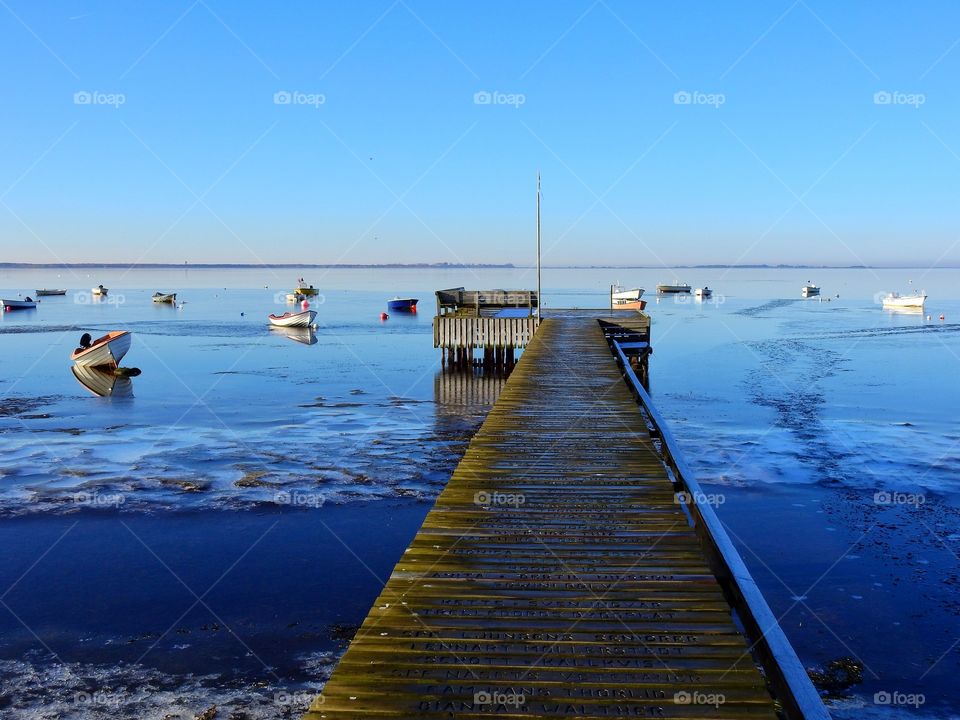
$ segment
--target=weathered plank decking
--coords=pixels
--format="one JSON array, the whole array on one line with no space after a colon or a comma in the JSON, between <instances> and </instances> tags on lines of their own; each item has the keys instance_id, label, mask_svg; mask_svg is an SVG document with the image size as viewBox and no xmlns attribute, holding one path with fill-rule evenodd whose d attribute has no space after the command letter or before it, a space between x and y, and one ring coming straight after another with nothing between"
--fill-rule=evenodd
<instances>
[{"instance_id":1,"label":"weathered plank decking","mask_svg":"<svg viewBox=\"0 0 960 720\"><path fill-rule=\"evenodd\" d=\"M645 423L595 320L560 317L544 321L491 411L310 712L307 718L387 718L705 717L775 718L775 705L685 514Z\"/></svg>"}]
</instances>

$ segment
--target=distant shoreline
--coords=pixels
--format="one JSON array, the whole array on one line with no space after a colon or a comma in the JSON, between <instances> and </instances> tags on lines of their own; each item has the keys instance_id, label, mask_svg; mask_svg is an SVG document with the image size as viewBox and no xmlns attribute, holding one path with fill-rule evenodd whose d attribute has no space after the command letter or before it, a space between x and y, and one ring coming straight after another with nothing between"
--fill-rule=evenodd
<instances>
[{"instance_id":1,"label":"distant shoreline","mask_svg":"<svg viewBox=\"0 0 960 720\"><path fill-rule=\"evenodd\" d=\"M1 262L0 269L124 269L128 270L141 269L291 269L304 268L327 269L535 269L534 265L518 265L511 263L495 264L413 263L346 264L296 263L275 263L261 264L239 263L26 263ZM543 270L583 269L644 270L683 269L774 269L845 270L936 269L957 269L958 266L948 265L935 266L923 265L823 265L801 264L736 264L619 265L544 265Z\"/></svg>"}]
</instances>

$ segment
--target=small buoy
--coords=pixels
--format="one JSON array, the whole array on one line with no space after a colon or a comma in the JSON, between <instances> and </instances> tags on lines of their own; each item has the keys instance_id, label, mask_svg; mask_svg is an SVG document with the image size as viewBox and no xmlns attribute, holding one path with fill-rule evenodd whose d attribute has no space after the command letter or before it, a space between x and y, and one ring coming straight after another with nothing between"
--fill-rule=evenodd
<instances>
[{"instance_id":1,"label":"small buoy","mask_svg":"<svg viewBox=\"0 0 960 720\"><path fill-rule=\"evenodd\" d=\"M383 321L387 320L390 316L385 312L381 312L380 316L380 320Z\"/></svg>"},{"instance_id":2,"label":"small buoy","mask_svg":"<svg viewBox=\"0 0 960 720\"><path fill-rule=\"evenodd\" d=\"M939 316L939 320L942 321L946 318L942 312Z\"/></svg>"},{"instance_id":3,"label":"small buoy","mask_svg":"<svg viewBox=\"0 0 960 720\"><path fill-rule=\"evenodd\" d=\"M309 302L305 299L303 299L301 303L301 307L303 311L305 311L310 307Z\"/></svg>"},{"instance_id":4,"label":"small buoy","mask_svg":"<svg viewBox=\"0 0 960 720\"><path fill-rule=\"evenodd\" d=\"M246 314L243 312L240 313L241 317L242 317Z\"/></svg>"},{"instance_id":5,"label":"small buoy","mask_svg":"<svg viewBox=\"0 0 960 720\"><path fill-rule=\"evenodd\" d=\"M928 321L931 321L932 318L931 315L928 314L926 317L927 322Z\"/></svg>"}]
</instances>

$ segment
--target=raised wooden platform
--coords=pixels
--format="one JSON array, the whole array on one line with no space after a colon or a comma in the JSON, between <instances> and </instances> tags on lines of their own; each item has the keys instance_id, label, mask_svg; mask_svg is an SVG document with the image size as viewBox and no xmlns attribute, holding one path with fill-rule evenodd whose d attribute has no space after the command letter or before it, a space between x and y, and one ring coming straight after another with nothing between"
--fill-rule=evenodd
<instances>
[{"instance_id":1,"label":"raised wooden platform","mask_svg":"<svg viewBox=\"0 0 960 720\"><path fill-rule=\"evenodd\" d=\"M574 315L545 319L480 430L311 710L307 718L639 718L776 718L776 705L735 621L725 595L675 489L643 416L596 319Z\"/></svg>"}]
</instances>

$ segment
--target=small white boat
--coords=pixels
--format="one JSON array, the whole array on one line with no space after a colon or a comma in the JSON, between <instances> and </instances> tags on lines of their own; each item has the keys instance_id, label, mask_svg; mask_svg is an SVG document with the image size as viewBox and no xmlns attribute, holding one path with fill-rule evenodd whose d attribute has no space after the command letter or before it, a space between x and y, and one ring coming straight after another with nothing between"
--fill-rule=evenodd
<instances>
[{"instance_id":1,"label":"small white boat","mask_svg":"<svg viewBox=\"0 0 960 720\"><path fill-rule=\"evenodd\" d=\"M658 284L656 287L658 294L669 294L690 293L692 288L689 284L681 284Z\"/></svg>"},{"instance_id":2,"label":"small white boat","mask_svg":"<svg viewBox=\"0 0 960 720\"><path fill-rule=\"evenodd\" d=\"M36 290L37 297L56 296L61 296L66 295L67 290L63 289L40 289Z\"/></svg>"},{"instance_id":3,"label":"small white boat","mask_svg":"<svg viewBox=\"0 0 960 720\"><path fill-rule=\"evenodd\" d=\"M883 308L892 308L915 309L922 310L927 296L921 293L907 296L902 296L894 292L890 292L883 299Z\"/></svg>"},{"instance_id":4,"label":"small white boat","mask_svg":"<svg viewBox=\"0 0 960 720\"><path fill-rule=\"evenodd\" d=\"M809 283L803 287L801 291L802 297L811 297L816 296L820 294L820 287L813 285Z\"/></svg>"},{"instance_id":5,"label":"small white boat","mask_svg":"<svg viewBox=\"0 0 960 720\"><path fill-rule=\"evenodd\" d=\"M694 292L695 297L700 299L704 299L712 297L712 291L709 287L705 286L702 288L697 288Z\"/></svg>"},{"instance_id":6,"label":"small white boat","mask_svg":"<svg viewBox=\"0 0 960 720\"><path fill-rule=\"evenodd\" d=\"M161 303L176 304L176 293L172 293L166 294L158 292L152 296L152 301L155 303Z\"/></svg>"},{"instance_id":7,"label":"small white boat","mask_svg":"<svg viewBox=\"0 0 960 720\"><path fill-rule=\"evenodd\" d=\"M104 285L100 285L91 289L91 294L95 296L100 296L108 294L108 289L103 286Z\"/></svg>"},{"instance_id":8,"label":"small white boat","mask_svg":"<svg viewBox=\"0 0 960 720\"><path fill-rule=\"evenodd\" d=\"M77 381L96 396L105 397L124 397L128 398L133 396L133 384L129 377L112 371L107 371L92 367L74 364L70 367Z\"/></svg>"},{"instance_id":9,"label":"small white boat","mask_svg":"<svg viewBox=\"0 0 960 720\"><path fill-rule=\"evenodd\" d=\"M286 296L286 303L296 303L302 301L306 297L298 293L288 293Z\"/></svg>"},{"instance_id":10,"label":"small white boat","mask_svg":"<svg viewBox=\"0 0 960 720\"><path fill-rule=\"evenodd\" d=\"M611 286L611 299L614 301L620 300L627 301L639 301L644 292L644 288L638 288L626 289L618 284Z\"/></svg>"},{"instance_id":11,"label":"small white boat","mask_svg":"<svg viewBox=\"0 0 960 720\"><path fill-rule=\"evenodd\" d=\"M86 334L81 340L81 346L73 351L70 358L78 365L88 367L113 369L119 367L120 362L130 348L132 335L127 331L113 331L85 346L82 341L90 336Z\"/></svg>"},{"instance_id":12,"label":"small white boat","mask_svg":"<svg viewBox=\"0 0 960 720\"><path fill-rule=\"evenodd\" d=\"M37 307L37 302L28 297L24 300L0 299L0 301L5 311L9 312L9 311L21 309L32 309Z\"/></svg>"},{"instance_id":13,"label":"small white boat","mask_svg":"<svg viewBox=\"0 0 960 720\"><path fill-rule=\"evenodd\" d=\"M296 313L287 312L282 315L269 314L268 319L271 325L278 327L309 327L313 325L317 314L315 311L307 310L302 312Z\"/></svg>"}]
</instances>

